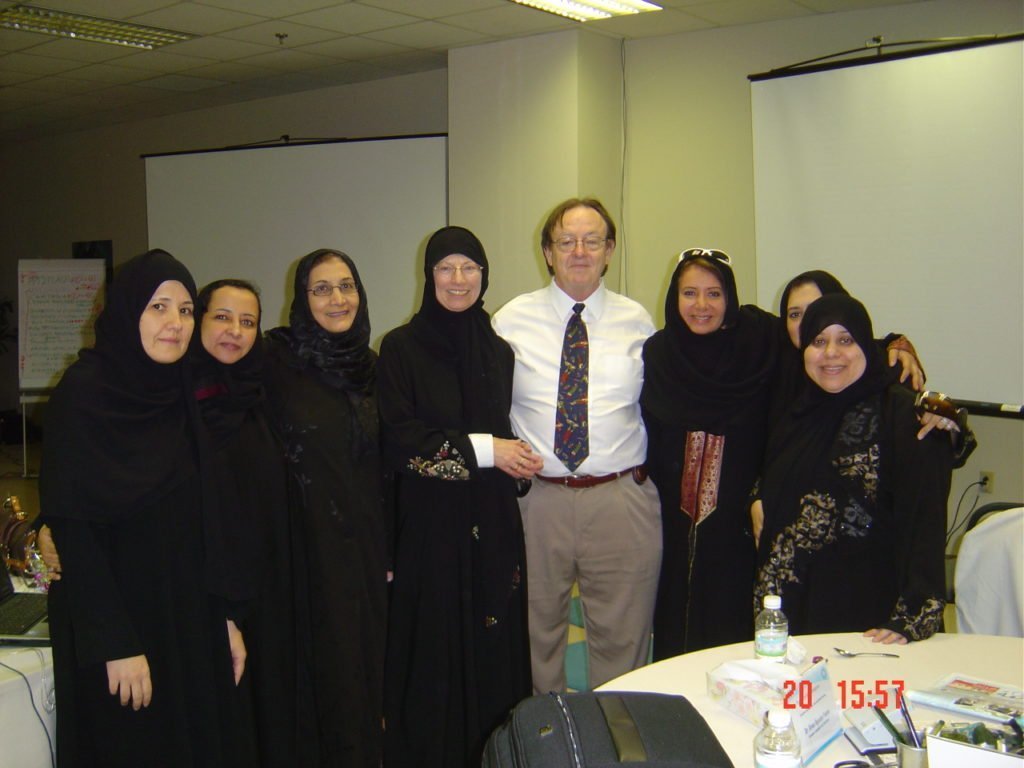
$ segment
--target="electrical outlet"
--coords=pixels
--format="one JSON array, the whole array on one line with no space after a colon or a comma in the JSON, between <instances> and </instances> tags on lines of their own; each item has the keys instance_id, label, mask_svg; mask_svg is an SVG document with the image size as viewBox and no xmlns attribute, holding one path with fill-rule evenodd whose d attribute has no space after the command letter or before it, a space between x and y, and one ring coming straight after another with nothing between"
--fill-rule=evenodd
<instances>
[{"instance_id":1,"label":"electrical outlet","mask_svg":"<svg viewBox=\"0 0 1024 768\"><path fill-rule=\"evenodd\" d=\"M982 484L980 490L982 493L993 494L994 480L994 472L988 471L980 471L979 480Z\"/></svg>"}]
</instances>

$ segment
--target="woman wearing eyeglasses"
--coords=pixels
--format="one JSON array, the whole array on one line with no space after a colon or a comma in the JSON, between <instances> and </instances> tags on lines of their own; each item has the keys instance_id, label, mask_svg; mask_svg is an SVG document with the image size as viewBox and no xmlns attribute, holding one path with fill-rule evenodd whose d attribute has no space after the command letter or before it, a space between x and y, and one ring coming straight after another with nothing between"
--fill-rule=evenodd
<instances>
[{"instance_id":1,"label":"woman wearing eyeglasses","mask_svg":"<svg viewBox=\"0 0 1024 768\"><path fill-rule=\"evenodd\" d=\"M768 426L769 383L775 372L780 337L776 318L752 305L740 306L728 255L718 250L693 249L684 251L670 281L665 303L665 326L648 340L644 348L644 383L640 401L648 436L647 467L659 491L662 506L663 554L654 623L654 655L656 660L712 646L749 640L753 633L750 599L756 555L748 516L749 495L760 472Z\"/></svg>"},{"instance_id":2,"label":"woman wearing eyeglasses","mask_svg":"<svg viewBox=\"0 0 1024 768\"><path fill-rule=\"evenodd\" d=\"M457 767L479 765L484 741L518 701L531 693L523 532L516 497L516 480L532 477L542 463L526 443L513 437L510 421L513 351L493 330L481 299L487 288L487 261L482 244L471 231L453 225L435 232L426 246L423 303L411 322L390 332L383 340L378 371L383 456L388 469L394 472L397 497L396 545L385 686L385 766Z\"/></svg>"},{"instance_id":3,"label":"woman wearing eyeglasses","mask_svg":"<svg viewBox=\"0 0 1024 768\"><path fill-rule=\"evenodd\" d=\"M297 265L288 326L267 333L266 387L273 422L284 445L290 478L289 499L296 620L299 695L297 705L298 751L293 764L307 766L379 766L381 755L382 684L386 618L386 540L379 465L375 356L369 347L370 329L366 294L353 261L340 251L321 249L304 256Z\"/></svg>"}]
</instances>

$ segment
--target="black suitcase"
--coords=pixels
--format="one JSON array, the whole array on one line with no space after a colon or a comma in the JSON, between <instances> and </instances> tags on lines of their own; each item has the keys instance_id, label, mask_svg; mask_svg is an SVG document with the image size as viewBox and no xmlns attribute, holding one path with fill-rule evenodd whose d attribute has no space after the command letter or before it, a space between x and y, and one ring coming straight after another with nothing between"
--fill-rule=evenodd
<instances>
[{"instance_id":1,"label":"black suitcase","mask_svg":"<svg viewBox=\"0 0 1024 768\"><path fill-rule=\"evenodd\" d=\"M491 735L484 749L483 768L602 768L614 766L647 766L651 768L735 768L704 719L683 696L635 692L600 692L533 696L519 703L504 724Z\"/></svg>"}]
</instances>

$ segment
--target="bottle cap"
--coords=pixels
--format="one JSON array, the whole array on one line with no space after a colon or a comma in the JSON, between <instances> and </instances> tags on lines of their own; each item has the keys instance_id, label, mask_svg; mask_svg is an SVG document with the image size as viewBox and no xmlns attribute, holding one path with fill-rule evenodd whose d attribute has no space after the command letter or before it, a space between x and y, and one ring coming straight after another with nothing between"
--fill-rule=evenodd
<instances>
[{"instance_id":1,"label":"bottle cap","mask_svg":"<svg viewBox=\"0 0 1024 768\"><path fill-rule=\"evenodd\" d=\"M766 595L763 600L763 605L765 609L775 610L779 610L782 604L781 597L776 595Z\"/></svg>"},{"instance_id":2,"label":"bottle cap","mask_svg":"<svg viewBox=\"0 0 1024 768\"><path fill-rule=\"evenodd\" d=\"M768 717L768 721L771 726L778 728L784 728L789 727L792 721L790 712L783 709L773 709L769 711Z\"/></svg>"}]
</instances>

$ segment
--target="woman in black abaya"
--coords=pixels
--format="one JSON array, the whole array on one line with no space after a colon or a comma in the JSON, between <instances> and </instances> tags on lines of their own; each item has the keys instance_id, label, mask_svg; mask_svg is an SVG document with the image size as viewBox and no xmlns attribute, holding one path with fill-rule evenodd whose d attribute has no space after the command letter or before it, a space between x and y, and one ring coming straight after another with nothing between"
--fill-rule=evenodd
<instances>
[{"instance_id":1,"label":"woman in black abaya","mask_svg":"<svg viewBox=\"0 0 1024 768\"><path fill-rule=\"evenodd\" d=\"M235 728L237 699L234 688L244 669L244 646L227 607L238 599L226 563L221 522L204 502L204 484L199 477L184 356L193 328L194 282L185 267L164 251L154 250L128 261L118 272L97 322L95 348L82 350L49 400L40 482L42 516L60 550L63 578L51 585L50 616L59 707L57 747L60 766L137 766L142 759L150 766L229 766L241 751Z\"/></svg>"},{"instance_id":2,"label":"woman in black abaya","mask_svg":"<svg viewBox=\"0 0 1024 768\"><path fill-rule=\"evenodd\" d=\"M247 648L247 690L251 693L259 755L247 764L278 768L294 765L296 747L294 618L285 467L282 448L271 429L264 387L265 350L260 331L261 304L255 288L245 280L225 279L208 284L198 295L199 340L190 346L196 398L211 450L207 459L222 513L231 520L233 544L241 562L237 574L253 599L243 621Z\"/></svg>"},{"instance_id":3,"label":"woman in black abaya","mask_svg":"<svg viewBox=\"0 0 1024 768\"><path fill-rule=\"evenodd\" d=\"M654 621L654 659L661 659L708 647L749 640L754 632L749 606L755 554L748 513L749 495L760 472L768 426L769 386L775 371L780 338L776 318L756 307L739 303L729 257L719 250L693 249L684 252L673 274L665 303L665 326L645 343L641 406L649 440L647 466L658 489L662 508L663 556Z\"/></svg>"},{"instance_id":4,"label":"woman in black abaya","mask_svg":"<svg viewBox=\"0 0 1024 768\"><path fill-rule=\"evenodd\" d=\"M528 445L512 436L509 419L513 364L512 350L493 331L481 300L487 286L487 260L478 238L462 227L446 227L433 234L426 248L424 293L420 310L408 324L390 332L383 341L378 369L383 452L389 469L396 473L398 523L386 675L386 765L449 768L479 765L484 740L514 705L532 691L527 627L525 558L522 527L516 499L515 479L531 477L541 464Z\"/></svg>"},{"instance_id":5,"label":"woman in black abaya","mask_svg":"<svg viewBox=\"0 0 1024 768\"><path fill-rule=\"evenodd\" d=\"M266 387L272 416L284 447L288 466L299 693L297 756L293 764L307 768L343 766L378 767L381 759L383 666L386 622L386 539L379 468L375 357L369 346L370 328L366 294L352 259L341 252L321 249L304 256L297 265L289 325L267 333Z\"/></svg>"},{"instance_id":6,"label":"woman in black abaya","mask_svg":"<svg viewBox=\"0 0 1024 768\"><path fill-rule=\"evenodd\" d=\"M863 305L851 297L831 293L810 304L800 326L800 337L807 385L796 405L772 433L761 490L765 518L754 604L765 594L781 595L793 634L862 630L878 642L899 643L927 638L940 628L944 603L944 544L946 507L953 456L947 440L934 434L919 439L912 394L898 384L873 341L871 322Z\"/></svg>"}]
</instances>

